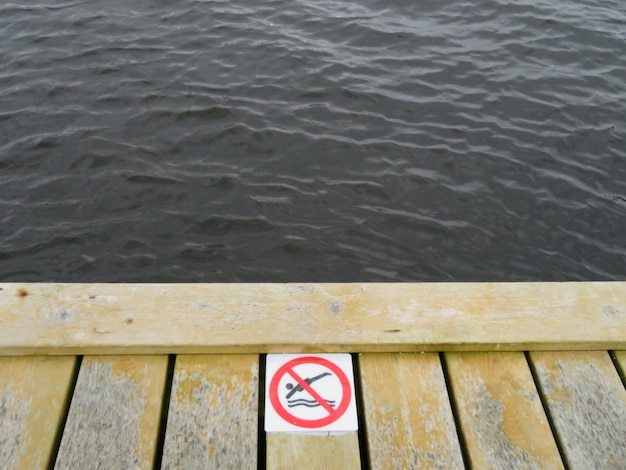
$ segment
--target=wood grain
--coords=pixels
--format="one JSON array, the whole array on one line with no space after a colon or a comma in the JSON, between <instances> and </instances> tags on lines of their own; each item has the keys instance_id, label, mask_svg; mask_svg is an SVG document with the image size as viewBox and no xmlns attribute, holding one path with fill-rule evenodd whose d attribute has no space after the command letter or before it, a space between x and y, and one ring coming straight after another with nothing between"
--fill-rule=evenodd
<instances>
[{"instance_id":1,"label":"wood grain","mask_svg":"<svg viewBox=\"0 0 626 470\"><path fill-rule=\"evenodd\" d=\"M561 445L566 463L570 469L624 469L626 462L626 390L607 352L531 352L530 357L537 374L541 390L544 396Z\"/></svg>"},{"instance_id":2,"label":"wood grain","mask_svg":"<svg viewBox=\"0 0 626 470\"><path fill-rule=\"evenodd\" d=\"M455 402L469 458L473 468L493 468L562 469L563 465L524 354L516 352L501 353L446 353L445 357Z\"/></svg>"},{"instance_id":3,"label":"wood grain","mask_svg":"<svg viewBox=\"0 0 626 470\"><path fill-rule=\"evenodd\" d=\"M412 353L403 354L372 353L363 355L359 358L370 462L372 469L400 469L429 468L450 469L463 468L463 461L439 356L435 353L418 354Z\"/></svg>"},{"instance_id":4,"label":"wood grain","mask_svg":"<svg viewBox=\"0 0 626 470\"><path fill-rule=\"evenodd\" d=\"M285 470L303 469L312 470L361 470L359 451L358 435L355 431L338 435L326 435L322 436L281 433L267 433L266 464L266 469Z\"/></svg>"},{"instance_id":5,"label":"wood grain","mask_svg":"<svg viewBox=\"0 0 626 470\"><path fill-rule=\"evenodd\" d=\"M65 357L0 357L0 468L8 470L15 469L31 470L48 468L55 449L57 432L65 416L70 390L73 380L76 358L72 356Z\"/></svg>"},{"instance_id":6,"label":"wood grain","mask_svg":"<svg viewBox=\"0 0 626 470\"><path fill-rule=\"evenodd\" d=\"M0 284L0 355L39 354L112 354L310 352L364 352L505 350L626 349L626 282L573 282L569 283L339 284Z\"/></svg>"},{"instance_id":7,"label":"wood grain","mask_svg":"<svg viewBox=\"0 0 626 470\"><path fill-rule=\"evenodd\" d=\"M169 409L162 465L162 469L257 469L258 378L259 357L255 355L197 355L197 356L177 356Z\"/></svg>"},{"instance_id":8,"label":"wood grain","mask_svg":"<svg viewBox=\"0 0 626 470\"><path fill-rule=\"evenodd\" d=\"M57 469L77 469L100 468L111 470L142 469L151 469L154 461L159 428L159 424L167 367L167 356L91 356L83 359L55 467Z\"/></svg>"}]
</instances>

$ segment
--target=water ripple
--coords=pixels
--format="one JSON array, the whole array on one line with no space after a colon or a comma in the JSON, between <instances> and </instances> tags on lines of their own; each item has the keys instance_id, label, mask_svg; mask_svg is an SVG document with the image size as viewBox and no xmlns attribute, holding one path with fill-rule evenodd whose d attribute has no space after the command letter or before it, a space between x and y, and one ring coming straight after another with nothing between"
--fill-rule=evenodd
<instances>
[{"instance_id":1,"label":"water ripple","mask_svg":"<svg viewBox=\"0 0 626 470\"><path fill-rule=\"evenodd\" d=\"M626 182L626 5L618 0L526 0L522 2L456 0L445 4L433 0L285 1L148 2L144 0L47 3L39 1L0 4L0 261L0 280L204 281L545 280L626 278Z\"/></svg>"}]
</instances>

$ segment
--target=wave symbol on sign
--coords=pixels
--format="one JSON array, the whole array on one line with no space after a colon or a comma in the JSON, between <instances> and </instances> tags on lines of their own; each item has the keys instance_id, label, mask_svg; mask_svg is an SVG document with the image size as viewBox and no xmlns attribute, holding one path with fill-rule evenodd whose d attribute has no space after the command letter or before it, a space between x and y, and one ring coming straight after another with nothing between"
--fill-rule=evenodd
<instances>
[{"instance_id":1,"label":"wave symbol on sign","mask_svg":"<svg viewBox=\"0 0 626 470\"><path fill-rule=\"evenodd\" d=\"M288 400L287 402L289 407L303 406L311 408L321 406L321 404L315 400L296 399L294 400ZM332 408L335 405L335 401L326 399L325 400Z\"/></svg>"}]
</instances>

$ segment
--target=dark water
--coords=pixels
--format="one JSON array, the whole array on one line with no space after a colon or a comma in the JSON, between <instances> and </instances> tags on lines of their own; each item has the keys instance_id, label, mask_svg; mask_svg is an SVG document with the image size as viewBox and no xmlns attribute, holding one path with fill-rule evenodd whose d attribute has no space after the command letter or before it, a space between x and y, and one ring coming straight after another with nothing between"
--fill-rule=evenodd
<instances>
[{"instance_id":1,"label":"dark water","mask_svg":"<svg viewBox=\"0 0 626 470\"><path fill-rule=\"evenodd\" d=\"M0 281L381 281L626 279L626 4L623 0L421 1L238 0L218 1L166 0L20 1L0 5Z\"/></svg>"}]
</instances>

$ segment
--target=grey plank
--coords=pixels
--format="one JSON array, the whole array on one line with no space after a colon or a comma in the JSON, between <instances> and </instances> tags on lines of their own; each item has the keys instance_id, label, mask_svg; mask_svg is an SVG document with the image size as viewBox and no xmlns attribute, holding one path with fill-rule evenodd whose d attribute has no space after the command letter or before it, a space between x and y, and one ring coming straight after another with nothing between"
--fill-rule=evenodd
<instances>
[{"instance_id":1,"label":"grey plank","mask_svg":"<svg viewBox=\"0 0 626 470\"><path fill-rule=\"evenodd\" d=\"M435 353L420 353L398 354L385 353L381 354L362 354L359 358L371 469L412 468L433 468L448 469L463 468L463 460L439 356Z\"/></svg>"},{"instance_id":2,"label":"grey plank","mask_svg":"<svg viewBox=\"0 0 626 470\"><path fill-rule=\"evenodd\" d=\"M525 356L522 352L445 353L457 413L472 468L486 468L507 470L511 468L538 469L563 469L563 464Z\"/></svg>"},{"instance_id":3,"label":"grey plank","mask_svg":"<svg viewBox=\"0 0 626 470\"><path fill-rule=\"evenodd\" d=\"M167 356L93 356L84 358L72 400L55 467L57 469L104 469L109 470L152 469L155 457L164 387L167 370Z\"/></svg>"},{"instance_id":4,"label":"grey plank","mask_svg":"<svg viewBox=\"0 0 626 470\"><path fill-rule=\"evenodd\" d=\"M177 357L171 394L162 465L162 469L257 469L258 387L258 355L190 355Z\"/></svg>"},{"instance_id":5,"label":"grey plank","mask_svg":"<svg viewBox=\"0 0 626 470\"><path fill-rule=\"evenodd\" d=\"M570 469L626 469L626 392L618 374L607 352L598 351L580 352L531 352L530 356L536 371L542 393L548 406L551 417L564 453L564 458Z\"/></svg>"}]
</instances>

